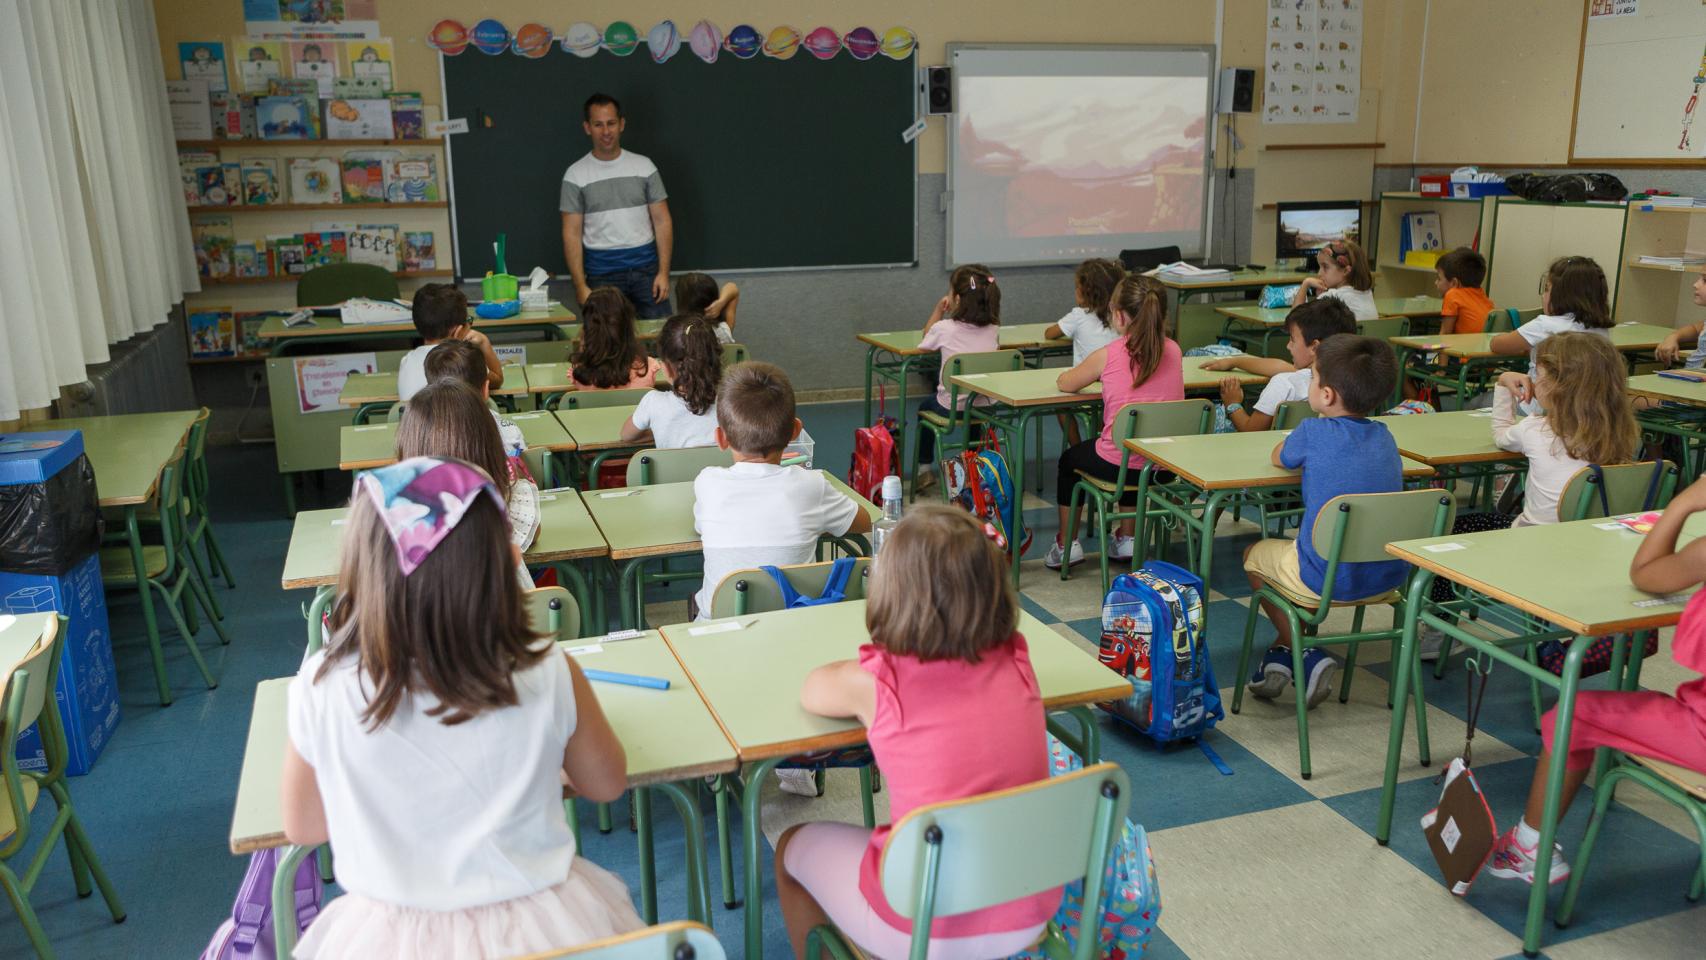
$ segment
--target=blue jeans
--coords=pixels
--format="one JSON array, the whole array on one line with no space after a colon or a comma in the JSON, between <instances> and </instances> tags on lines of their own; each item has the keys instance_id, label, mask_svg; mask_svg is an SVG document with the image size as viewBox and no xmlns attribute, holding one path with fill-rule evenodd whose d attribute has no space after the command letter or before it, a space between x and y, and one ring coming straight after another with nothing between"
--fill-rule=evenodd
<instances>
[{"instance_id":1,"label":"blue jeans","mask_svg":"<svg viewBox=\"0 0 1706 960\"><path fill-rule=\"evenodd\" d=\"M659 319L668 317L671 312L669 299L654 300L652 293L652 284L657 272L657 264L648 267L623 271L611 274L590 275L585 278L589 290L601 287L612 287L620 291L634 304L638 317L642 319Z\"/></svg>"}]
</instances>

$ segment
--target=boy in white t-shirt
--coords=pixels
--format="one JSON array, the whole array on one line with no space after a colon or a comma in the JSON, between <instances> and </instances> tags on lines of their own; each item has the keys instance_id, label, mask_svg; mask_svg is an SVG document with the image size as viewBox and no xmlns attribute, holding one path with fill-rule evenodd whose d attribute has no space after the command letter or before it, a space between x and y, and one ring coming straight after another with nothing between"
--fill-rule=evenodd
<instances>
[{"instance_id":1,"label":"boy in white t-shirt","mask_svg":"<svg viewBox=\"0 0 1706 960\"><path fill-rule=\"evenodd\" d=\"M1244 408L1244 385L1236 378L1228 377L1221 381L1219 388L1227 417L1240 433L1270 429L1281 404L1308 399L1316 351L1323 340L1334 335L1357 333L1356 321L1349 307L1338 298L1323 297L1292 308L1285 320L1291 364L1279 359L1243 355L1218 359L1203 364L1203 370L1223 371L1236 369L1269 377L1251 411Z\"/></svg>"},{"instance_id":2,"label":"boy in white t-shirt","mask_svg":"<svg viewBox=\"0 0 1706 960\"><path fill-rule=\"evenodd\" d=\"M453 284L424 284L416 293L412 303L412 320L424 343L407 353L400 362L398 372L398 398L404 404L430 381L425 371L425 358L436 345L447 340L465 341L479 348L484 355L489 386L493 389L500 388L505 380L502 367L487 337L475 329L469 321L467 297Z\"/></svg>"},{"instance_id":3,"label":"boy in white t-shirt","mask_svg":"<svg viewBox=\"0 0 1706 960\"><path fill-rule=\"evenodd\" d=\"M425 381L429 384L448 379L467 384L484 399L490 399L490 384L483 352L471 342L460 340L445 340L431 347L426 356L424 367ZM525 450L526 442L520 427L494 409L490 412L497 426L506 458L521 458Z\"/></svg>"},{"instance_id":4,"label":"boy in white t-shirt","mask_svg":"<svg viewBox=\"0 0 1706 960\"><path fill-rule=\"evenodd\" d=\"M1528 355L1531 369L1534 365L1538 344L1553 335L1562 332L1593 332L1607 337L1612 324L1608 284L1603 270L1592 258L1572 256L1556 259L1549 267L1541 282L1541 314L1513 331L1495 335L1489 342L1490 351L1499 355Z\"/></svg>"}]
</instances>

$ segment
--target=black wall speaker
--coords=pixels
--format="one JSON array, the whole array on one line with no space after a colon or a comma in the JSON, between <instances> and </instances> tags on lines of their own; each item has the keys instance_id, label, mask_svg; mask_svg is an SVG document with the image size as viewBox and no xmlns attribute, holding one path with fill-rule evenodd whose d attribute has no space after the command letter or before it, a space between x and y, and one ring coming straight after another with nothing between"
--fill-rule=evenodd
<instances>
[{"instance_id":1,"label":"black wall speaker","mask_svg":"<svg viewBox=\"0 0 1706 960\"><path fill-rule=\"evenodd\" d=\"M951 68L944 66L927 67L923 87L925 114L930 115L948 115L954 112L952 89L952 73Z\"/></svg>"},{"instance_id":2,"label":"black wall speaker","mask_svg":"<svg viewBox=\"0 0 1706 960\"><path fill-rule=\"evenodd\" d=\"M1217 100L1217 113L1251 113L1254 108L1255 73L1251 68L1224 68L1221 72Z\"/></svg>"}]
</instances>

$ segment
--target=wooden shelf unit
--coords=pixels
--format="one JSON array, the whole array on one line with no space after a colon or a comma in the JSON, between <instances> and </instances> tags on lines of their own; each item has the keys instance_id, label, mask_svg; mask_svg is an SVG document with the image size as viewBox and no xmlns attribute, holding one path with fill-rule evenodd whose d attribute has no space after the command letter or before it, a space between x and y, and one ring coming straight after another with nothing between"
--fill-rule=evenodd
<instances>
[{"instance_id":1,"label":"wooden shelf unit","mask_svg":"<svg viewBox=\"0 0 1706 960\"><path fill-rule=\"evenodd\" d=\"M221 279L202 278L202 287L253 285L259 285L290 282L294 283L300 279L300 275L287 274L285 275L271 275L264 277L253 277ZM400 279L421 278L447 278L453 276L453 271L446 269L415 271L395 271L392 275Z\"/></svg>"},{"instance_id":2,"label":"wooden shelf unit","mask_svg":"<svg viewBox=\"0 0 1706 960\"><path fill-rule=\"evenodd\" d=\"M1541 203L1508 196L1500 198L1495 210L1496 222L1491 246L1482 250L1488 261L1487 293L1497 307L1524 310L1540 308L1540 279L1552 261L1562 256L1583 256L1591 258L1605 270L1614 304L1618 293L1619 267L1624 259L1622 233L1626 216L1624 203Z\"/></svg>"},{"instance_id":3,"label":"wooden shelf unit","mask_svg":"<svg viewBox=\"0 0 1706 960\"><path fill-rule=\"evenodd\" d=\"M1380 197L1374 256L1380 272L1376 277L1375 294L1382 297L1437 296L1433 268L1405 265L1399 259L1403 215L1418 212L1435 212L1439 214L1446 250L1462 246L1476 247L1477 235L1480 240L1478 248L1485 256L1493 234L1494 211L1499 197L1463 198L1423 196L1416 192L1386 192Z\"/></svg>"},{"instance_id":4,"label":"wooden shelf unit","mask_svg":"<svg viewBox=\"0 0 1706 960\"><path fill-rule=\"evenodd\" d=\"M252 213L267 213L313 211L357 211L387 209L448 209L448 201L422 201L418 202L388 202L301 204L296 203L274 204L238 204L223 206L192 206L187 208L191 216L225 214L237 212Z\"/></svg>"},{"instance_id":5,"label":"wooden shelf unit","mask_svg":"<svg viewBox=\"0 0 1706 960\"><path fill-rule=\"evenodd\" d=\"M1678 326L1702 319L1704 311L1693 303L1692 284L1703 268L1699 266L1673 267L1638 263L1641 255L1673 255L1683 251L1706 252L1706 217L1687 216L1694 213L1706 213L1706 208L1669 208L1641 209L1638 201L1632 201L1626 210L1623 227L1621 261L1615 294L1614 317L1618 322L1636 321L1664 326Z\"/></svg>"},{"instance_id":6,"label":"wooden shelf unit","mask_svg":"<svg viewBox=\"0 0 1706 960\"><path fill-rule=\"evenodd\" d=\"M228 148L282 147L301 148L340 147L403 147L422 146L443 147L443 138L363 140L359 139L326 139L276 140L251 138L246 139L180 140L176 144L179 150L216 150Z\"/></svg>"}]
</instances>

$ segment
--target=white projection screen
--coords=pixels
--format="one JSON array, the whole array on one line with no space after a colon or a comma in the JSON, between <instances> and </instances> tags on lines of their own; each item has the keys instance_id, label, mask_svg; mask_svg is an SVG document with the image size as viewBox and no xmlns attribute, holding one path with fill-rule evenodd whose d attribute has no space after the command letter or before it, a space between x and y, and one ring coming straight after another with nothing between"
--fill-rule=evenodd
<instances>
[{"instance_id":1,"label":"white projection screen","mask_svg":"<svg viewBox=\"0 0 1706 960\"><path fill-rule=\"evenodd\" d=\"M1214 54L1209 46L1129 46L948 44L948 61L953 70L955 114L949 118L948 256L950 263L979 262L992 265L1051 264L1114 256L1122 249L1177 245L1185 256L1201 256L1207 215L1208 132L1212 109Z\"/></svg>"}]
</instances>

